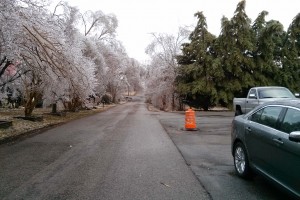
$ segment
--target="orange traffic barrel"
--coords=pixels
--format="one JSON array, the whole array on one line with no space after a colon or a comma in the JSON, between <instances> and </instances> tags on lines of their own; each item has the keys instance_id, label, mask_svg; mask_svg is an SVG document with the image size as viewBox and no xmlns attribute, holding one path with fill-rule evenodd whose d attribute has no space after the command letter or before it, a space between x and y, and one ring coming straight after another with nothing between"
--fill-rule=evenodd
<instances>
[{"instance_id":1,"label":"orange traffic barrel","mask_svg":"<svg viewBox=\"0 0 300 200\"><path fill-rule=\"evenodd\" d=\"M188 109L185 113L185 129L188 130L195 130L196 128L195 112L194 110L190 109Z\"/></svg>"}]
</instances>

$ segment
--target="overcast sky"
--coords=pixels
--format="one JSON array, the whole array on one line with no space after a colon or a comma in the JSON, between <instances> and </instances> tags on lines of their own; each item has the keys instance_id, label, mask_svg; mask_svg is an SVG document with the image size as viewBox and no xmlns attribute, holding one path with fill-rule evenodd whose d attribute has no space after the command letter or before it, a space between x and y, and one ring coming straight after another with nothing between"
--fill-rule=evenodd
<instances>
[{"instance_id":1,"label":"overcast sky","mask_svg":"<svg viewBox=\"0 0 300 200\"><path fill-rule=\"evenodd\" d=\"M179 27L189 25L195 26L197 21L193 14L202 10L206 18L209 31L217 36L219 35L222 15L230 19L232 17L237 5L241 0L68 0L69 4L73 6L77 6L82 12L89 10L95 11L100 10L106 14L114 13L118 19L119 25L117 32L117 39L121 41L125 47L129 56L142 62L148 59L144 52L146 47L151 41L151 37L149 33L165 33L176 34ZM286 30L293 19L300 11L300 0L246 0L246 12L253 22L261 11L265 10L269 12L267 20L273 19L281 22Z\"/></svg>"}]
</instances>

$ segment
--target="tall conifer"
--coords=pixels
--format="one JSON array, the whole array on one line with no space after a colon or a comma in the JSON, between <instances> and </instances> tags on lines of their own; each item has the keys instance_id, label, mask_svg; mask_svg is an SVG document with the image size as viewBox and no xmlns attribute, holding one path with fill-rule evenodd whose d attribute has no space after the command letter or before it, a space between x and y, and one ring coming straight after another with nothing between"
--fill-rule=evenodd
<instances>
[{"instance_id":1,"label":"tall conifer","mask_svg":"<svg viewBox=\"0 0 300 200\"><path fill-rule=\"evenodd\" d=\"M282 65L280 69L280 72L276 78L277 82L281 85L288 87L290 89L295 92L299 92L300 90L300 12L293 20L286 33L282 43L281 63Z\"/></svg>"},{"instance_id":2,"label":"tall conifer","mask_svg":"<svg viewBox=\"0 0 300 200\"><path fill-rule=\"evenodd\" d=\"M252 54L254 47L253 33L251 29L251 21L248 17L245 11L246 1L241 1L237 6L234 15L230 20L225 17L222 18L221 23L221 32L215 44L216 48L217 55L220 60L225 76L223 83L224 91L226 91L228 100L239 94L244 94L251 86L255 85L253 74L256 69L252 58Z\"/></svg>"},{"instance_id":3,"label":"tall conifer","mask_svg":"<svg viewBox=\"0 0 300 200\"><path fill-rule=\"evenodd\" d=\"M179 74L177 78L178 88L179 92L185 96L189 102L190 105L203 108L204 110L208 110L208 108L215 104L217 100L217 90L216 86L215 81L217 75L215 72L213 44L215 39L215 36L208 32L207 28L206 19L202 12L197 12L194 16L198 18L198 23L194 30L189 37L190 43L184 43L182 51L183 55L178 56L178 61L180 65Z\"/></svg>"}]
</instances>

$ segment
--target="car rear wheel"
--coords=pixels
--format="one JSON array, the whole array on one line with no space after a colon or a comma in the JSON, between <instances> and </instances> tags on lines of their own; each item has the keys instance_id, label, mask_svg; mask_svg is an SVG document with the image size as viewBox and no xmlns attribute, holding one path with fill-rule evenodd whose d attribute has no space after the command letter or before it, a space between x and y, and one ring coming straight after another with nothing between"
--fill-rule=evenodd
<instances>
[{"instance_id":1,"label":"car rear wheel","mask_svg":"<svg viewBox=\"0 0 300 200\"><path fill-rule=\"evenodd\" d=\"M241 142L238 142L234 147L234 163L235 169L238 175L239 176L245 178L249 178L251 175L251 169L250 171L248 156L244 146Z\"/></svg>"}]
</instances>

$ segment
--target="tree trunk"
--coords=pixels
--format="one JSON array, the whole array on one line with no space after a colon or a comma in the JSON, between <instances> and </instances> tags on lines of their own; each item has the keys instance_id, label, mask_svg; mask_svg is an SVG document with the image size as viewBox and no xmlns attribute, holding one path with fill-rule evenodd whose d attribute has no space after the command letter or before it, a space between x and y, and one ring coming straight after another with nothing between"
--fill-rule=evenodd
<instances>
[{"instance_id":1,"label":"tree trunk","mask_svg":"<svg viewBox=\"0 0 300 200\"><path fill-rule=\"evenodd\" d=\"M116 90L118 89L114 88L111 93L112 97L112 101L113 103L117 103L116 99L117 91Z\"/></svg>"},{"instance_id":2,"label":"tree trunk","mask_svg":"<svg viewBox=\"0 0 300 200\"><path fill-rule=\"evenodd\" d=\"M30 91L29 97L25 98L27 99L25 105L25 117L27 117L31 116L34 109L35 108L38 101L37 101L41 96L41 94L40 93L36 91L32 91L31 93Z\"/></svg>"},{"instance_id":3,"label":"tree trunk","mask_svg":"<svg viewBox=\"0 0 300 200\"><path fill-rule=\"evenodd\" d=\"M27 117L31 116L36 104L36 103L33 93L31 96L30 94L30 98L26 101L25 108L25 112L24 110L25 114L25 117Z\"/></svg>"},{"instance_id":4,"label":"tree trunk","mask_svg":"<svg viewBox=\"0 0 300 200\"><path fill-rule=\"evenodd\" d=\"M172 94L172 111L174 111L175 107L175 96L173 92Z\"/></svg>"},{"instance_id":5,"label":"tree trunk","mask_svg":"<svg viewBox=\"0 0 300 200\"><path fill-rule=\"evenodd\" d=\"M52 105L52 113L57 113L57 104L55 103L53 104Z\"/></svg>"}]
</instances>

